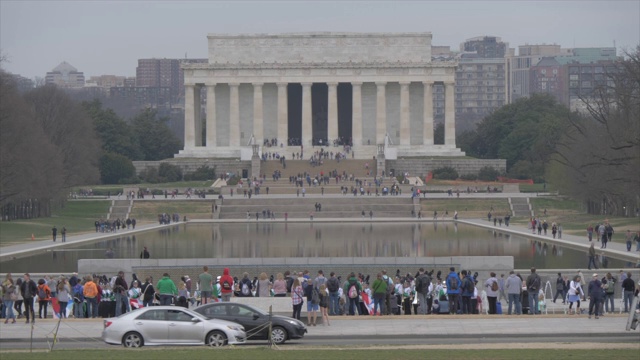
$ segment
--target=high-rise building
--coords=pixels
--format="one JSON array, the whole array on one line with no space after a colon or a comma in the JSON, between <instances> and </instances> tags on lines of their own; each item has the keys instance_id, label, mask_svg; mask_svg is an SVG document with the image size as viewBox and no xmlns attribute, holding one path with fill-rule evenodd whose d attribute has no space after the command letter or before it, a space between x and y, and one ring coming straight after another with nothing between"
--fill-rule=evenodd
<instances>
[{"instance_id":1,"label":"high-rise building","mask_svg":"<svg viewBox=\"0 0 640 360\"><path fill-rule=\"evenodd\" d=\"M461 52L458 58L458 67L456 71L456 117L459 128L463 130L470 130L486 116L506 103L506 72L505 57L509 48L508 43L502 41L500 37L490 36L481 36L466 40L460 47Z\"/></svg>"},{"instance_id":2,"label":"high-rise building","mask_svg":"<svg viewBox=\"0 0 640 360\"><path fill-rule=\"evenodd\" d=\"M540 45L525 45L519 46L518 55L516 56L509 55L506 62L507 68L507 84L508 88L507 97L507 102L510 103L520 98L529 96L530 92L530 76L529 71L531 67L539 62L544 57L563 56L570 55L569 49L563 49L558 45L538 44Z\"/></svg>"},{"instance_id":3,"label":"high-rise building","mask_svg":"<svg viewBox=\"0 0 640 360\"><path fill-rule=\"evenodd\" d=\"M50 72L47 72L45 79L45 84L53 84L60 87L65 88L82 88L85 84L85 80L83 72L80 72L74 67L65 61L62 62Z\"/></svg>"},{"instance_id":4,"label":"high-rise building","mask_svg":"<svg viewBox=\"0 0 640 360\"><path fill-rule=\"evenodd\" d=\"M207 59L153 59L139 59L136 71L136 87L145 87L166 88L170 88L170 96L168 100L173 104L181 104L184 96L184 79L183 72L180 66L183 63L207 63Z\"/></svg>"},{"instance_id":5,"label":"high-rise building","mask_svg":"<svg viewBox=\"0 0 640 360\"><path fill-rule=\"evenodd\" d=\"M570 56L544 57L530 68L530 93L546 92L555 97L558 102L567 106L572 110L578 110L582 105L584 99L590 98L597 87L606 84L606 74L616 71L614 63L618 59L615 48L608 47L604 48L580 48L570 49Z\"/></svg>"}]
</instances>

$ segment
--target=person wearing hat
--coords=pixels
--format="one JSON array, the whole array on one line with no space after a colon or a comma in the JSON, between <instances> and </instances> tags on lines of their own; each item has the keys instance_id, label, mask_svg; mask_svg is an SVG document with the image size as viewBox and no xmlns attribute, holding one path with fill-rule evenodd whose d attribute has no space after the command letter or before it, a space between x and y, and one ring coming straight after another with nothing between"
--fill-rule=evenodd
<instances>
[{"instance_id":1,"label":"person wearing hat","mask_svg":"<svg viewBox=\"0 0 640 360\"><path fill-rule=\"evenodd\" d=\"M602 284L598 278L598 274L594 273L590 282L588 286L589 301L589 320L591 317L594 314L596 319L599 319L599 314L600 307L599 305L602 300L603 295Z\"/></svg>"}]
</instances>

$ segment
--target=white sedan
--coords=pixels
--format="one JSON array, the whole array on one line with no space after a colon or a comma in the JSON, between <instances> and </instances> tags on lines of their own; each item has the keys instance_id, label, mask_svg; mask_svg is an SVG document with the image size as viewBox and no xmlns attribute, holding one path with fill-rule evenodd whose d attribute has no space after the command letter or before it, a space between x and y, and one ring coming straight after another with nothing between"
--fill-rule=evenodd
<instances>
[{"instance_id":1,"label":"white sedan","mask_svg":"<svg viewBox=\"0 0 640 360\"><path fill-rule=\"evenodd\" d=\"M198 345L223 346L229 344L238 344L246 342L246 334L244 329L240 324L222 320L212 319L182 307L168 306L152 306L133 311L114 318L104 319L104 327L101 338L108 344L120 344L129 348L136 348L146 345Z\"/></svg>"}]
</instances>

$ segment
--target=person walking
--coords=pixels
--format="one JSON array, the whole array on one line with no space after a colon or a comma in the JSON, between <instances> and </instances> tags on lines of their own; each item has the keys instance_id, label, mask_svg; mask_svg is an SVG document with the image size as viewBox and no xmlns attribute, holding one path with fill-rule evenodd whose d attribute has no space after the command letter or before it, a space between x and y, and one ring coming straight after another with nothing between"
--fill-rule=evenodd
<instances>
[{"instance_id":1,"label":"person walking","mask_svg":"<svg viewBox=\"0 0 640 360\"><path fill-rule=\"evenodd\" d=\"M484 285L486 290L487 298L489 305L489 314L497 314L497 300L499 288L498 281L494 272L491 272L489 278L485 281Z\"/></svg>"},{"instance_id":2,"label":"person walking","mask_svg":"<svg viewBox=\"0 0 640 360\"><path fill-rule=\"evenodd\" d=\"M387 283L382 277L382 273L378 273L376 279L373 283L372 287L373 291L373 298L374 304L373 315L377 315L381 316L385 311L385 300L387 288Z\"/></svg>"},{"instance_id":3,"label":"person walking","mask_svg":"<svg viewBox=\"0 0 640 360\"><path fill-rule=\"evenodd\" d=\"M212 296L213 288L213 278L211 274L207 271L209 270L208 266L203 266L203 272L198 277L198 281L200 289L201 295L201 304L207 304Z\"/></svg>"},{"instance_id":4,"label":"person walking","mask_svg":"<svg viewBox=\"0 0 640 360\"><path fill-rule=\"evenodd\" d=\"M557 298L560 297L562 301L563 304L565 304L565 283L561 273L558 273L558 276L556 280L556 293L554 297L553 302L555 303Z\"/></svg>"},{"instance_id":5,"label":"person walking","mask_svg":"<svg viewBox=\"0 0 640 360\"><path fill-rule=\"evenodd\" d=\"M531 269L531 274L527 278L526 283L528 294L528 298L531 311L530 312L531 315L539 314L539 310L537 305L538 303L538 292L540 289L541 280L540 276L536 272L536 270L533 266Z\"/></svg>"},{"instance_id":6,"label":"person walking","mask_svg":"<svg viewBox=\"0 0 640 360\"><path fill-rule=\"evenodd\" d=\"M569 315L571 315L571 310L574 302L576 302L576 306L574 314L580 314L580 300L584 295L581 284L581 276L576 275L570 283L568 292L569 310Z\"/></svg>"},{"instance_id":7,"label":"person walking","mask_svg":"<svg viewBox=\"0 0 640 360\"><path fill-rule=\"evenodd\" d=\"M140 259L148 259L150 258L150 254L146 246L144 246L143 250L140 254Z\"/></svg>"},{"instance_id":8,"label":"person walking","mask_svg":"<svg viewBox=\"0 0 640 360\"><path fill-rule=\"evenodd\" d=\"M14 301L17 299L16 288L12 281L6 284L4 282L2 285L2 300L4 307L5 315L5 319L4 323L7 324L12 319L12 324L16 323L16 317L13 311Z\"/></svg>"},{"instance_id":9,"label":"person walking","mask_svg":"<svg viewBox=\"0 0 640 360\"><path fill-rule=\"evenodd\" d=\"M98 297L99 293L97 284L94 282L92 277L89 275L85 278L85 282L83 290L83 294L86 301L87 307L87 318L94 318L98 317Z\"/></svg>"},{"instance_id":10,"label":"person walking","mask_svg":"<svg viewBox=\"0 0 640 360\"><path fill-rule=\"evenodd\" d=\"M588 318L591 319L592 315L595 315L595 319L599 319L600 312L600 307L599 305L602 300L602 294L603 294L601 281L598 278L598 274L594 273L590 282L588 286L589 301L589 313Z\"/></svg>"},{"instance_id":11,"label":"person walking","mask_svg":"<svg viewBox=\"0 0 640 360\"><path fill-rule=\"evenodd\" d=\"M291 291L291 295L293 308L293 313L292 317L295 319L300 320L300 316L301 310L303 303L303 291L302 287L298 278L294 278Z\"/></svg>"},{"instance_id":12,"label":"person walking","mask_svg":"<svg viewBox=\"0 0 640 360\"><path fill-rule=\"evenodd\" d=\"M589 260L588 265L588 269L591 270L593 264L593 268L598 269L598 267L596 261L596 252L594 247L594 243L592 242L588 250L588 256Z\"/></svg>"},{"instance_id":13,"label":"person walking","mask_svg":"<svg viewBox=\"0 0 640 360\"><path fill-rule=\"evenodd\" d=\"M71 289L65 277L62 277L58 283L57 288L57 297L60 310L60 318L67 318L67 306L70 301L72 301L71 293Z\"/></svg>"},{"instance_id":14,"label":"person walking","mask_svg":"<svg viewBox=\"0 0 640 360\"><path fill-rule=\"evenodd\" d=\"M157 291L160 297L160 305L164 305L166 306L171 305L173 299L178 293L177 288L174 282L170 278L168 273L164 273L162 279L158 281L157 286Z\"/></svg>"},{"instance_id":15,"label":"person walking","mask_svg":"<svg viewBox=\"0 0 640 360\"><path fill-rule=\"evenodd\" d=\"M24 301L25 311L26 323L28 323L31 318L31 323L35 323L34 300L37 294L37 286L35 282L30 278L30 273L25 273L24 275L22 284L20 286L20 291Z\"/></svg>"},{"instance_id":16,"label":"person walking","mask_svg":"<svg viewBox=\"0 0 640 360\"><path fill-rule=\"evenodd\" d=\"M515 307L515 315L522 315L521 295L522 291L522 280L517 276L513 270L509 272L509 277L507 278L505 287L507 291L509 304L508 307L508 314L511 315L512 313L512 308Z\"/></svg>"}]
</instances>

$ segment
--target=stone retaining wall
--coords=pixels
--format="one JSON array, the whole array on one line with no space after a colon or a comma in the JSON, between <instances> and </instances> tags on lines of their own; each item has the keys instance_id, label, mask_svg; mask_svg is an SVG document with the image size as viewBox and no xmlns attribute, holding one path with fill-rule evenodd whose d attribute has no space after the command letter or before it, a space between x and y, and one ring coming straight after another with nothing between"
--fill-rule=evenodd
<instances>
[{"instance_id":1,"label":"stone retaining wall","mask_svg":"<svg viewBox=\"0 0 640 360\"><path fill-rule=\"evenodd\" d=\"M462 158L458 159L454 158L444 159L432 158L428 159L418 158L404 158L406 159L386 160L386 167L387 171L394 170L396 175L408 173L412 176L419 176L423 179L429 172L442 167L450 167L455 168L459 175L473 174L477 175L482 167L489 166L494 168L501 173L506 173L506 159L470 159Z\"/></svg>"},{"instance_id":2,"label":"stone retaining wall","mask_svg":"<svg viewBox=\"0 0 640 360\"><path fill-rule=\"evenodd\" d=\"M152 167L159 167L161 163L167 163L178 166L181 168L184 174L192 173L198 168L205 165L211 168L215 167L216 174L219 178L220 174L229 173L239 176L243 176L243 170L246 170L247 175L251 175L251 161L241 161L238 159L221 159L211 158L207 159L203 158L172 158L159 161L133 161L133 164L136 170L136 174L140 174L142 171Z\"/></svg>"}]
</instances>

